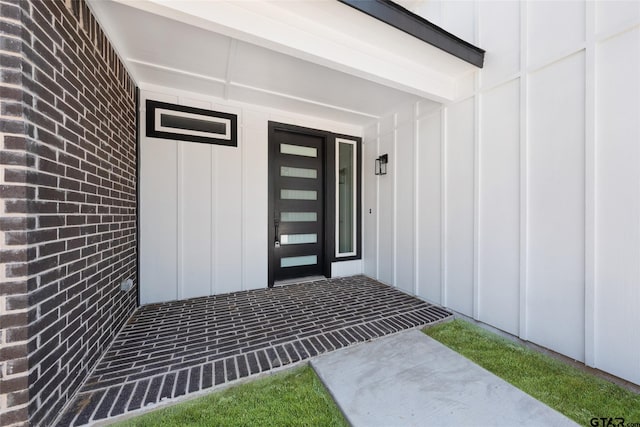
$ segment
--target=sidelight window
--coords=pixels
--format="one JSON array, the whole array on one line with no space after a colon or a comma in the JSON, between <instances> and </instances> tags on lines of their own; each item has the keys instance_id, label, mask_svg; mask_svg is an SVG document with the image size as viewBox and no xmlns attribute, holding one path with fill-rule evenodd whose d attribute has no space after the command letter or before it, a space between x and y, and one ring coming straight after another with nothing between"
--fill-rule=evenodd
<instances>
[{"instance_id":1,"label":"sidelight window","mask_svg":"<svg viewBox=\"0 0 640 427\"><path fill-rule=\"evenodd\" d=\"M356 255L357 221L357 157L357 145L355 141L337 138L336 143L336 237L336 257L344 257Z\"/></svg>"}]
</instances>

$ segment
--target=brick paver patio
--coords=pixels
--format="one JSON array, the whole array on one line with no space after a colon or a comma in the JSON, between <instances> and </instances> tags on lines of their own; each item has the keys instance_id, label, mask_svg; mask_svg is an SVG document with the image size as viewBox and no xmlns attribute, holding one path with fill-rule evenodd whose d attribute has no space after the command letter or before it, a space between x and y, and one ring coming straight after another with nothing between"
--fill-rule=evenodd
<instances>
[{"instance_id":1,"label":"brick paver patio","mask_svg":"<svg viewBox=\"0 0 640 427\"><path fill-rule=\"evenodd\" d=\"M138 308L59 421L61 426L82 425L138 410L148 405L207 389L307 359L316 355L403 330L423 326L449 317L453 314L364 276L319 280L313 282L149 305Z\"/></svg>"}]
</instances>

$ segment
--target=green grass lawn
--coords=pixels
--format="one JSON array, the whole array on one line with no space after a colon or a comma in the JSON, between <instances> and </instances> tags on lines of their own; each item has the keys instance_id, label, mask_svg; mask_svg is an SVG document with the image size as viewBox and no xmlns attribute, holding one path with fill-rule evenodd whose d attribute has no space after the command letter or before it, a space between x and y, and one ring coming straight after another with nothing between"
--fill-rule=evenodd
<instances>
[{"instance_id":1,"label":"green grass lawn","mask_svg":"<svg viewBox=\"0 0 640 427\"><path fill-rule=\"evenodd\" d=\"M193 400L126 420L115 425L123 426L261 426L349 426L343 416L312 368L305 366L291 371L284 372L239 385Z\"/></svg>"},{"instance_id":2,"label":"green grass lawn","mask_svg":"<svg viewBox=\"0 0 640 427\"><path fill-rule=\"evenodd\" d=\"M425 329L425 333L488 370L582 425L589 426L591 418L624 418L627 423L640 423L640 395L582 371L561 361L522 346L460 319Z\"/></svg>"}]
</instances>

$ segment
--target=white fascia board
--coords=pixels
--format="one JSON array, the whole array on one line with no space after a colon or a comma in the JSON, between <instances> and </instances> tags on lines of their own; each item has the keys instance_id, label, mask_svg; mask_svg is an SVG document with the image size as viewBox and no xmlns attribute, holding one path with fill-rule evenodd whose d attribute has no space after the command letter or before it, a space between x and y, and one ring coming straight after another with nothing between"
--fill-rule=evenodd
<instances>
[{"instance_id":1,"label":"white fascia board","mask_svg":"<svg viewBox=\"0 0 640 427\"><path fill-rule=\"evenodd\" d=\"M452 61L456 70L465 72L475 69L470 65L462 65L462 61L425 43L421 46L419 54L411 56L398 54L377 45L390 45L389 40L397 39L397 43L415 42L406 38L411 37L383 23L372 20L365 37L333 26L325 20L314 20L312 2L305 10L305 3L296 2L295 13L287 9L287 2L249 1L187 1L165 0L113 0L118 2L227 36L299 58L406 92L441 102L453 101L457 96L457 75L451 75ZM330 13L339 13L344 23L344 14L356 14L353 19L361 21L361 13L334 1L320 3L323 8L335 8ZM377 38L386 42L376 44Z\"/></svg>"}]
</instances>

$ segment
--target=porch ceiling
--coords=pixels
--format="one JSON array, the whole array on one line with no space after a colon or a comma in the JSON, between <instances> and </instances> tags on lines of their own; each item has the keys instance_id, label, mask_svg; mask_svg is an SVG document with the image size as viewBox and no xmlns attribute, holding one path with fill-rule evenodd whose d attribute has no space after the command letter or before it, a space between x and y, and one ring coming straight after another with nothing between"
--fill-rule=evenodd
<instances>
[{"instance_id":1,"label":"porch ceiling","mask_svg":"<svg viewBox=\"0 0 640 427\"><path fill-rule=\"evenodd\" d=\"M473 66L338 2L333 1L253 2L136 0L90 0L91 8L137 83L143 88L150 88L154 85L170 87L234 101L256 104L326 119L357 124L368 123L391 111L397 106L425 98L441 102L456 98L456 79L473 70Z\"/></svg>"}]
</instances>

